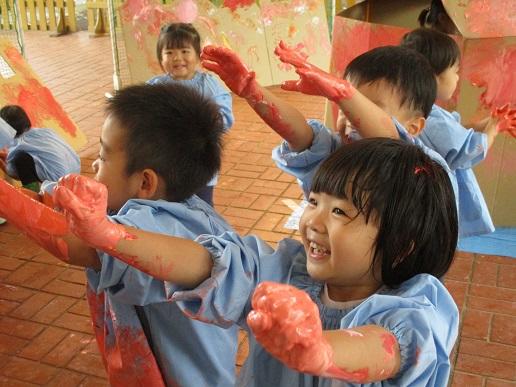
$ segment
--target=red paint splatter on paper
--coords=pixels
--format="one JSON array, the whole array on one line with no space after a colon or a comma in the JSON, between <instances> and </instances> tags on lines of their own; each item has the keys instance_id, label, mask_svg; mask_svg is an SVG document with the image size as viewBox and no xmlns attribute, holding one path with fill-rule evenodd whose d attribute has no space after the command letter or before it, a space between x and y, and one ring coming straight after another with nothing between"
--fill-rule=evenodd
<instances>
[{"instance_id":1,"label":"red paint splatter on paper","mask_svg":"<svg viewBox=\"0 0 516 387\"><path fill-rule=\"evenodd\" d=\"M22 106L27 113L34 127L48 127L47 121L56 121L62 129L73 137L77 137L77 128L51 94L50 90L42 85L39 80L35 78L18 51L13 47L9 47L4 52L6 59L17 75L21 76L22 80L19 84L14 85L7 83L0 85L0 92L9 103Z\"/></svg>"},{"instance_id":2,"label":"red paint splatter on paper","mask_svg":"<svg viewBox=\"0 0 516 387\"><path fill-rule=\"evenodd\" d=\"M516 1L512 0L499 0L495 1L477 0L470 0L465 9L464 14L467 29L476 36L485 38L488 37L493 37L516 36Z\"/></svg>"},{"instance_id":3,"label":"red paint splatter on paper","mask_svg":"<svg viewBox=\"0 0 516 387\"><path fill-rule=\"evenodd\" d=\"M253 0L224 0L223 2L223 6L230 9L233 13L234 12L239 8L248 7L255 3L257 1Z\"/></svg>"},{"instance_id":4,"label":"red paint splatter on paper","mask_svg":"<svg viewBox=\"0 0 516 387\"><path fill-rule=\"evenodd\" d=\"M502 40L496 39L480 39L467 42L467 51L474 55L467 55L463 58L462 67L462 77L475 86L485 89L480 97L480 101L483 106L490 109L494 108L498 108L508 103L512 105L516 105L516 70L516 43L508 46Z\"/></svg>"}]
</instances>

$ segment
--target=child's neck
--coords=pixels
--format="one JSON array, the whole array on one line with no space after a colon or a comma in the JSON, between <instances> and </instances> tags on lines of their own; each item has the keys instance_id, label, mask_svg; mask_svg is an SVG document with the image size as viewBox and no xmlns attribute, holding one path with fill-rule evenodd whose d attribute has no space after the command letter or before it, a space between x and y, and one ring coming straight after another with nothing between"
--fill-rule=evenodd
<instances>
[{"instance_id":1,"label":"child's neck","mask_svg":"<svg viewBox=\"0 0 516 387\"><path fill-rule=\"evenodd\" d=\"M327 283L325 285L327 288L327 294L330 300L337 302L347 302L361 300L366 298L373 294L381 287L380 283L374 282L376 283L369 284L350 286L335 285Z\"/></svg>"}]
</instances>

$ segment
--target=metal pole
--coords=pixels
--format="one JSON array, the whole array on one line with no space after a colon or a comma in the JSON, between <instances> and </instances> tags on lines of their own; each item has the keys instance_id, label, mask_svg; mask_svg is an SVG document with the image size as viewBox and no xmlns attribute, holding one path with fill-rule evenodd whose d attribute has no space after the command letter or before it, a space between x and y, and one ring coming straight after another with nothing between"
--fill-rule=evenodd
<instances>
[{"instance_id":1,"label":"metal pole","mask_svg":"<svg viewBox=\"0 0 516 387\"><path fill-rule=\"evenodd\" d=\"M111 45L112 50L113 68L113 86L115 91L117 91L121 88L122 84L120 76L120 67L118 53L118 49L116 35L115 12L114 0L108 0L107 4L108 6L108 13L109 29Z\"/></svg>"}]
</instances>

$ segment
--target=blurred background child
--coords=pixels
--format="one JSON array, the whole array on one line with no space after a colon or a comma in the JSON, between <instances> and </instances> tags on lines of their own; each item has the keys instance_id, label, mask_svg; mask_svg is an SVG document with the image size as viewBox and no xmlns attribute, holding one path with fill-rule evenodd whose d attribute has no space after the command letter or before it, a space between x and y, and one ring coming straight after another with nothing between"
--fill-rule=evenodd
<instances>
[{"instance_id":1,"label":"blurred background child","mask_svg":"<svg viewBox=\"0 0 516 387\"><path fill-rule=\"evenodd\" d=\"M22 107L15 105L6 105L0 111L0 117L16 131L16 135L9 147L5 157L5 172L13 178L20 180L24 188L39 192L41 183L45 180L55 182L61 177L69 173L80 173L80 158L70 145L58 136L53 130L45 128L32 128L31 122L27 114Z\"/></svg>"},{"instance_id":2,"label":"blurred background child","mask_svg":"<svg viewBox=\"0 0 516 387\"><path fill-rule=\"evenodd\" d=\"M161 67L165 73L148 80L147 83L151 85L178 82L186 86L194 88L204 96L213 100L219 107L225 130L229 130L234 121L232 110L232 98L230 94L213 75L200 70L201 39L199 34L192 24L184 23L170 23L161 28L156 49L157 57ZM211 181L196 194L212 206L213 204L213 191L218 179L216 174Z\"/></svg>"}]
</instances>

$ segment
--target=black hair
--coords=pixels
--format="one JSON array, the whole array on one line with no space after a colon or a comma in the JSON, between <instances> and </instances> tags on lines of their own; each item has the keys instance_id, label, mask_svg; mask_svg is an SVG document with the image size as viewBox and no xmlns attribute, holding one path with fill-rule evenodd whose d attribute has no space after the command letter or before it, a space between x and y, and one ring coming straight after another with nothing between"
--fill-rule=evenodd
<instances>
[{"instance_id":1,"label":"black hair","mask_svg":"<svg viewBox=\"0 0 516 387\"><path fill-rule=\"evenodd\" d=\"M163 49L172 48L183 48L190 44L193 47L198 57L200 57L201 48L200 43L201 39L199 33L191 23L170 23L163 26L160 31L156 48L158 61L161 63L162 59L162 53Z\"/></svg>"},{"instance_id":2,"label":"black hair","mask_svg":"<svg viewBox=\"0 0 516 387\"><path fill-rule=\"evenodd\" d=\"M16 105L5 105L0 111L0 117L10 125L16 132L16 137L18 137L30 129L32 125L30 120L27 114L24 109L20 106Z\"/></svg>"},{"instance_id":3,"label":"black hair","mask_svg":"<svg viewBox=\"0 0 516 387\"><path fill-rule=\"evenodd\" d=\"M395 287L419 273L427 273L439 277L444 275L452 263L458 236L457 212L453 189L447 173L440 164L433 160L418 147L398 140L383 138L369 138L342 146L323 162L315 175L312 185L312 191L316 193L324 193L351 201L360 213L364 215L366 222L373 221L378 227L378 233L374 243L372 269L381 265L382 282L388 286Z\"/></svg>"},{"instance_id":4,"label":"black hair","mask_svg":"<svg viewBox=\"0 0 516 387\"><path fill-rule=\"evenodd\" d=\"M424 56L408 48L396 46L383 46L375 48L360 55L351 61L346 68L344 76L352 82L355 87L383 80L393 87L401 97L401 106L406 105L412 110L419 112L427 118L436 99L437 86L435 77L432 69Z\"/></svg>"},{"instance_id":5,"label":"black hair","mask_svg":"<svg viewBox=\"0 0 516 387\"><path fill-rule=\"evenodd\" d=\"M432 0L429 6L423 10L421 12L418 18L419 25L422 27L428 27L440 31L440 32L452 34L457 33L457 29L454 23L448 14L441 0Z\"/></svg>"},{"instance_id":6,"label":"black hair","mask_svg":"<svg viewBox=\"0 0 516 387\"><path fill-rule=\"evenodd\" d=\"M460 58L460 49L454 39L447 35L436 30L425 28L418 28L404 35L401 42L401 46L413 49L425 56L434 70L435 75L438 75L458 62Z\"/></svg>"},{"instance_id":7,"label":"black hair","mask_svg":"<svg viewBox=\"0 0 516 387\"><path fill-rule=\"evenodd\" d=\"M112 99L108 100L107 113L111 115L125 132L125 142L124 147L127 159L126 171L127 175L150 167L165 181L167 200L177 202L188 198L207 184L220 167L221 161L223 124L218 106L209 98L204 97L194 89L178 84L166 84L164 85L138 85L125 88L119 91Z\"/></svg>"}]
</instances>

